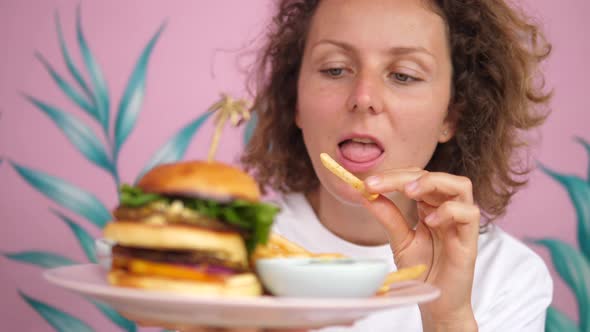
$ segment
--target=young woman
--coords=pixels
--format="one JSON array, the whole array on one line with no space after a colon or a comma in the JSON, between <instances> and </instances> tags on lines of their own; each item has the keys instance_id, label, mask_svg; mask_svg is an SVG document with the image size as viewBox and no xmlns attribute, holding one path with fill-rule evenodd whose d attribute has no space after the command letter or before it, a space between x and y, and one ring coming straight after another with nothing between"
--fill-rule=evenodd
<instances>
[{"instance_id":1,"label":"young woman","mask_svg":"<svg viewBox=\"0 0 590 332\"><path fill-rule=\"evenodd\" d=\"M550 47L536 26L502 0L280 0L260 58L255 104L259 123L241 161L264 186L280 193L281 213L277 218L275 231L315 252L336 252L355 257L375 257L390 260L392 269L422 264L428 265L425 281L442 289L439 299L422 305L379 312L348 326L326 327L320 331L544 331L545 314L552 297L552 281L543 261L528 248L492 223L504 213L512 195L524 184L526 171L515 152L525 144L520 133L540 125L547 115L543 107L549 99L536 66L550 54ZM326 151L351 172L364 179L369 192L381 194L376 201L367 201L321 165L319 154ZM221 331L204 327L190 331Z\"/></svg>"},{"instance_id":2,"label":"young woman","mask_svg":"<svg viewBox=\"0 0 590 332\"><path fill-rule=\"evenodd\" d=\"M525 246L492 223L504 213L512 195L524 184L525 169L514 153L524 144L520 132L540 125L547 115L543 107L550 97L543 89L537 66L551 51L538 28L503 0L281 0L260 59L255 105L259 123L242 160L263 185L282 194L282 212L277 220L276 231L314 252L337 252L356 257L382 257L390 260L392 267L400 268L422 263L429 267L425 280L443 290L439 299L427 304L377 313L348 327L326 327L325 331L533 331L543 331L546 310L552 299L552 281L543 261ZM368 202L322 166L318 155L324 151L362 179L371 192L381 194L377 200Z\"/></svg>"}]
</instances>

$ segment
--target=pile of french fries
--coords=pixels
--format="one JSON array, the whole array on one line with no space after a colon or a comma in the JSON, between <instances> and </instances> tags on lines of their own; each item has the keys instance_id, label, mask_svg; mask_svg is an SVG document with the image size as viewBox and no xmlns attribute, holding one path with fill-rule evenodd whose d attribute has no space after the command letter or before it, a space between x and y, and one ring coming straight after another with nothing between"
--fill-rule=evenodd
<instances>
[{"instance_id":1,"label":"pile of french fries","mask_svg":"<svg viewBox=\"0 0 590 332\"><path fill-rule=\"evenodd\" d=\"M312 253L301 246L290 241L280 235L272 233L266 245L258 245L252 256L253 261L265 258L317 258L329 260L329 259L344 258L347 256L337 253ZM392 284L404 281L414 280L421 276L426 269L425 265L422 264L411 267L400 269L387 275L382 285L375 295L382 295L388 292Z\"/></svg>"},{"instance_id":2,"label":"pile of french fries","mask_svg":"<svg viewBox=\"0 0 590 332\"><path fill-rule=\"evenodd\" d=\"M328 259L333 258L344 258L344 255L336 253L320 253L322 254L313 253L298 245L275 233L272 233L266 245L258 245L253 254L253 259L255 260L263 258L294 258L298 257L305 258L324 258Z\"/></svg>"}]
</instances>

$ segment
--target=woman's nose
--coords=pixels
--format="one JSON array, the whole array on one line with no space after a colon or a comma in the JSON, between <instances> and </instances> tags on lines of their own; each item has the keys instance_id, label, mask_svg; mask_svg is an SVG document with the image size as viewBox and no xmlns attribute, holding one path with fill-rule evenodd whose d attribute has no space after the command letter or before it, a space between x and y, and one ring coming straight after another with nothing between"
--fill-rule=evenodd
<instances>
[{"instance_id":1,"label":"woman's nose","mask_svg":"<svg viewBox=\"0 0 590 332\"><path fill-rule=\"evenodd\" d=\"M351 88L347 103L347 106L350 111L370 112L372 114L377 114L382 112L383 108L383 103L382 99L383 97L381 89L382 89L381 82L377 78L366 75L360 75L356 77L354 83Z\"/></svg>"}]
</instances>

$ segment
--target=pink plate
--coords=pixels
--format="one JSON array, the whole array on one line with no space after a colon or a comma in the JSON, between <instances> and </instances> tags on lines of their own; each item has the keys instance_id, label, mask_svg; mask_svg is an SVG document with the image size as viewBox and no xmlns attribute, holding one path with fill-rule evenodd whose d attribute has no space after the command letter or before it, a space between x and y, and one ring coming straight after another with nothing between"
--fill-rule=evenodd
<instances>
[{"instance_id":1,"label":"pink plate","mask_svg":"<svg viewBox=\"0 0 590 332\"><path fill-rule=\"evenodd\" d=\"M385 296L366 298L345 299L315 298L294 298L265 296L252 298L224 298L202 297L163 292L149 291L111 286L106 280L106 272L97 264L88 264L62 267L44 271L44 277L52 283L82 295L89 296L105 303L135 319L153 322L165 322L177 326L257 327L278 328L300 328L344 324L360 319L376 311L430 301L438 297L440 292L436 287L420 282L411 282L399 283Z\"/></svg>"}]
</instances>

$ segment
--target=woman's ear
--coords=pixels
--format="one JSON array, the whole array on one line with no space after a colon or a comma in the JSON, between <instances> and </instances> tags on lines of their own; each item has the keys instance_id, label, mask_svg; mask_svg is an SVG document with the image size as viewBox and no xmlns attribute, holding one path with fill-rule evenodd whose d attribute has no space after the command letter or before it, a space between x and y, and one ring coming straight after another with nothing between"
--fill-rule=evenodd
<instances>
[{"instance_id":1,"label":"woman's ear","mask_svg":"<svg viewBox=\"0 0 590 332\"><path fill-rule=\"evenodd\" d=\"M441 127L441 133L440 131L438 142L441 143L446 143L455 135L456 131L456 126L457 118L456 113L450 108L446 117Z\"/></svg>"}]
</instances>

